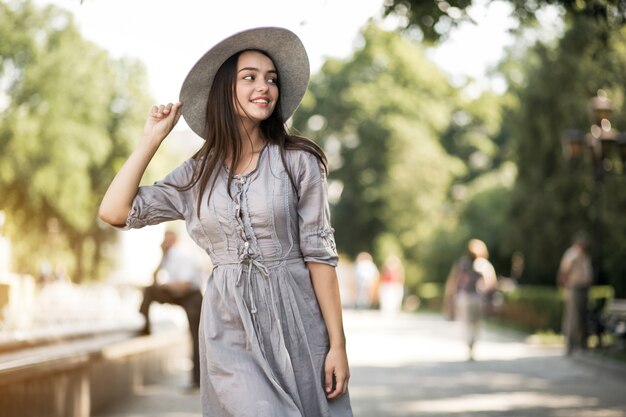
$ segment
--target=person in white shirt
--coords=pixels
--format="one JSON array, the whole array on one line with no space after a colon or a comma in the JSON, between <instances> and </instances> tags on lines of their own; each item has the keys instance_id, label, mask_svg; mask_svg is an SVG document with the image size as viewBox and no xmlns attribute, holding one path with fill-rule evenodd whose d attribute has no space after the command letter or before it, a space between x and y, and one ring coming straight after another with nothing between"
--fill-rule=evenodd
<instances>
[{"instance_id":1,"label":"person in white shirt","mask_svg":"<svg viewBox=\"0 0 626 417\"><path fill-rule=\"evenodd\" d=\"M379 278L379 271L370 254L362 251L357 257L354 267L354 274L356 282L356 309L367 309L371 308L375 301L375 296L374 292L375 286Z\"/></svg>"},{"instance_id":2,"label":"person in white shirt","mask_svg":"<svg viewBox=\"0 0 626 417\"><path fill-rule=\"evenodd\" d=\"M202 302L201 281L202 271L198 262L177 243L178 237L174 231L166 231L161 246L163 253L162 260L153 275L154 279L153 284L144 289L144 295L140 310L145 318L145 325L142 330L142 334L150 334L151 330L149 315L149 309L152 302L180 305L185 311L188 319L190 332L192 337L193 347L192 358L193 362L192 379L192 387L199 387L200 381L199 346L199 339L198 332Z\"/></svg>"}]
</instances>

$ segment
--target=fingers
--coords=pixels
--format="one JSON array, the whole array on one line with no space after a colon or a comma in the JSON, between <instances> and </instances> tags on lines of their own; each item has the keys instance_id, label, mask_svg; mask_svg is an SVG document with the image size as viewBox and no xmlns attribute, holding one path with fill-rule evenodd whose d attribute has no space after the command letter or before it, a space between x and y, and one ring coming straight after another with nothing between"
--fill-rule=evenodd
<instances>
[{"instance_id":1,"label":"fingers","mask_svg":"<svg viewBox=\"0 0 626 417\"><path fill-rule=\"evenodd\" d=\"M333 369L329 367L326 367L325 372L325 391L328 397L333 391Z\"/></svg>"},{"instance_id":2,"label":"fingers","mask_svg":"<svg viewBox=\"0 0 626 417\"><path fill-rule=\"evenodd\" d=\"M172 110L175 116L174 123L176 124L178 121L182 113L181 112L182 103L180 102L178 102L173 105Z\"/></svg>"},{"instance_id":3,"label":"fingers","mask_svg":"<svg viewBox=\"0 0 626 417\"><path fill-rule=\"evenodd\" d=\"M181 101L174 104L169 102L167 105L153 105L150 112L150 116L157 119L162 119L166 118L171 115L175 118L176 122L180 116L180 108L182 105Z\"/></svg>"},{"instance_id":4,"label":"fingers","mask_svg":"<svg viewBox=\"0 0 626 417\"><path fill-rule=\"evenodd\" d=\"M337 372L333 372L333 370L325 370L325 388L328 399L338 398L339 397L347 392L348 385L349 375L348 373Z\"/></svg>"}]
</instances>

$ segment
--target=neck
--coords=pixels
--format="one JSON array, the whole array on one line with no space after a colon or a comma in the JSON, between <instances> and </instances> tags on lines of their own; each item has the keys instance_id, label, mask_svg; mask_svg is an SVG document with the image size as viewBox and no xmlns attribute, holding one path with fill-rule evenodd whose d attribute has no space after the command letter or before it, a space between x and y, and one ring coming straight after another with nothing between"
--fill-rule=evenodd
<instances>
[{"instance_id":1,"label":"neck","mask_svg":"<svg viewBox=\"0 0 626 417\"><path fill-rule=\"evenodd\" d=\"M241 123L239 126L239 130L241 145L241 153L236 161L232 160L233 155L229 155L226 160L226 165L232 168L234 174L241 174L246 173L253 169L258 160L260 152L266 142L259 125L250 123Z\"/></svg>"},{"instance_id":2,"label":"neck","mask_svg":"<svg viewBox=\"0 0 626 417\"><path fill-rule=\"evenodd\" d=\"M260 129L260 125L256 124L248 123L242 123L239 128L240 137L242 148L242 155L248 155L259 151L265 145L266 141Z\"/></svg>"}]
</instances>

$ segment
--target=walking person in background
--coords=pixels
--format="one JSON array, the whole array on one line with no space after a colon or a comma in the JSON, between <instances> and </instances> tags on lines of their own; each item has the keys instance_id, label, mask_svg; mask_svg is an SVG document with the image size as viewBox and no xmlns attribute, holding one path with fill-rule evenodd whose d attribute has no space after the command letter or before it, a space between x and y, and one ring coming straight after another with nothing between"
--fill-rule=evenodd
<instances>
[{"instance_id":1,"label":"walking person in background","mask_svg":"<svg viewBox=\"0 0 626 417\"><path fill-rule=\"evenodd\" d=\"M478 337L481 321L487 306L488 295L497 288L497 278L494 268L488 259L489 255L487 247L483 241L476 239L471 239L467 246L467 253L458 260L453 267L446 284L446 290L454 293L454 316L464 322L468 352L468 360L474 360L474 348Z\"/></svg>"},{"instance_id":2,"label":"walking person in background","mask_svg":"<svg viewBox=\"0 0 626 417\"><path fill-rule=\"evenodd\" d=\"M201 283L202 271L198 262L177 244L178 236L174 231L166 231L161 245L162 257L160 264L153 274L153 284L144 289L143 300L139 310L145 318L145 323L142 334L150 334L151 328L149 311L151 303L155 302L178 305L184 309L187 317L192 340L192 388L199 388L200 380L199 338L198 334L202 302Z\"/></svg>"},{"instance_id":3,"label":"walking person in background","mask_svg":"<svg viewBox=\"0 0 626 417\"><path fill-rule=\"evenodd\" d=\"M571 354L575 349L586 349L588 332L587 326L588 306L588 292L593 280L593 271L590 257L588 251L588 238L584 232L578 232L574 237L572 245L565 251L561 259L557 276L557 285L564 290L565 302L562 330L566 343L566 354Z\"/></svg>"},{"instance_id":4,"label":"walking person in background","mask_svg":"<svg viewBox=\"0 0 626 417\"><path fill-rule=\"evenodd\" d=\"M381 311L388 313L396 313L400 311L402 307L402 303L404 295L404 268L402 262L399 257L392 255L385 260L380 277L379 294Z\"/></svg>"},{"instance_id":5,"label":"walking person in background","mask_svg":"<svg viewBox=\"0 0 626 417\"><path fill-rule=\"evenodd\" d=\"M191 237L210 255L214 268L206 284L200 326L201 397L204 417L278 416L283 417L352 417L348 391L349 372L336 271L337 255L327 197L326 156L313 141L287 133L285 124L306 93L310 73L307 55L301 40L293 33L283 28L257 28L235 34L214 46L198 61L187 76L181 90L181 102L153 107L144 128L144 137L114 179L101 204L99 217L110 224L133 229L170 220L185 219ZM183 112L187 124L206 141L202 149L153 186L138 186L146 167Z\"/></svg>"},{"instance_id":6,"label":"walking person in background","mask_svg":"<svg viewBox=\"0 0 626 417\"><path fill-rule=\"evenodd\" d=\"M370 254L366 252L360 252L357 256L354 266L354 276L356 284L356 303L355 307L358 309L368 309L372 307L376 300L377 285L379 278L379 271Z\"/></svg>"}]
</instances>

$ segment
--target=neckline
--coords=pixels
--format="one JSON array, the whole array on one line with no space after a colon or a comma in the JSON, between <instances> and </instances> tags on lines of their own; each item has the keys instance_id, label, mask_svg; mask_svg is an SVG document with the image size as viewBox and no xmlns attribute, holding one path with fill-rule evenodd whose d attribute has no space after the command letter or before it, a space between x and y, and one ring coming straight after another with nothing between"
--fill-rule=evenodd
<instances>
[{"instance_id":1,"label":"neckline","mask_svg":"<svg viewBox=\"0 0 626 417\"><path fill-rule=\"evenodd\" d=\"M245 173L233 174L233 178L246 178L258 171L261 162L261 158L262 158L265 152L265 151L269 144L269 142L266 142L263 146L259 152L259 154L256 165L253 170L250 171ZM227 174L230 173L230 169L225 165L222 165Z\"/></svg>"}]
</instances>

